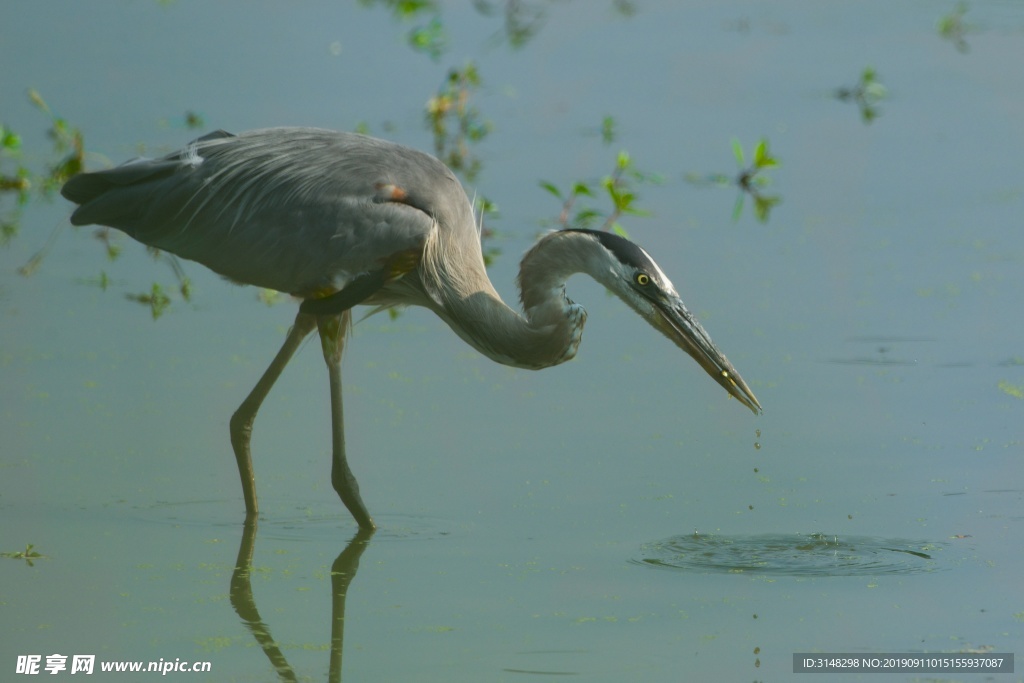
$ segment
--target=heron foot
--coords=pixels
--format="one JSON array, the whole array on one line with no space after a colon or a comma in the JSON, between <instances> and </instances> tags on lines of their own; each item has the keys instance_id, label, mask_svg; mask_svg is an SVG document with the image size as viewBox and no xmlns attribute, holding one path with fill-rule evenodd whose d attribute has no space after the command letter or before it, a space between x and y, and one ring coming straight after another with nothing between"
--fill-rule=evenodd
<instances>
[{"instance_id":1,"label":"heron foot","mask_svg":"<svg viewBox=\"0 0 1024 683\"><path fill-rule=\"evenodd\" d=\"M361 497L357 481L345 462L340 464L335 460L335 465L332 469L332 484L344 504L362 530L375 530L376 526Z\"/></svg>"}]
</instances>

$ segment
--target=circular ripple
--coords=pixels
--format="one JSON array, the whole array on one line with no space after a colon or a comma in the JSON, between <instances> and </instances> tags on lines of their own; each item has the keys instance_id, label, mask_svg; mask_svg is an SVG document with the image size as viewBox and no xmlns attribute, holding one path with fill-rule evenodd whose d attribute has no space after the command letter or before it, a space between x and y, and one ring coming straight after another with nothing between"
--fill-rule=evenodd
<instances>
[{"instance_id":1,"label":"circular ripple","mask_svg":"<svg viewBox=\"0 0 1024 683\"><path fill-rule=\"evenodd\" d=\"M734 573L748 573L810 577L924 573L942 569L935 557L944 547L939 543L861 536L838 536L820 533L806 534L728 536L696 534L682 535L646 544L641 548L642 557L632 561L638 564L668 569Z\"/></svg>"}]
</instances>

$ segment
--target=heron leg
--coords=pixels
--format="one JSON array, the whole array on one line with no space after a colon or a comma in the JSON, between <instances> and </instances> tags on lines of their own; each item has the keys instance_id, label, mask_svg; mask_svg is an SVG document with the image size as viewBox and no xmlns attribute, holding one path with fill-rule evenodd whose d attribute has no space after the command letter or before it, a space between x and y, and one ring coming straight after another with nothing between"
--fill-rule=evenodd
<instances>
[{"instance_id":1,"label":"heron leg","mask_svg":"<svg viewBox=\"0 0 1024 683\"><path fill-rule=\"evenodd\" d=\"M348 464L345 449L341 370L341 363L346 333L351 323L351 312L346 310L336 315L321 315L316 318L324 356L329 372L332 419L332 484L343 502L362 529L369 530L375 529L375 525L360 495L358 483Z\"/></svg>"},{"instance_id":2,"label":"heron leg","mask_svg":"<svg viewBox=\"0 0 1024 683\"><path fill-rule=\"evenodd\" d=\"M258 511L250 444L254 420L262 403L289 361L304 340L316 326L315 317L300 312L280 349L255 386L230 419L230 430L231 440L241 480L248 520L256 517Z\"/></svg>"}]
</instances>

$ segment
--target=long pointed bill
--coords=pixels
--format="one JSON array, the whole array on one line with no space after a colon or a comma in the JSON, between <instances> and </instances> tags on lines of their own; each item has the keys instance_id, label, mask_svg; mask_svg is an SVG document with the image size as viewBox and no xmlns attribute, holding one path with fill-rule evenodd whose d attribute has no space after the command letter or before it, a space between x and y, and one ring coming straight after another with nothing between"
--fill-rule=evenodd
<instances>
[{"instance_id":1,"label":"long pointed bill","mask_svg":"<svg viewBox=\"0 0 1024 683\"><path fill-rule=\"evenodd\" d=\"M653 302L656 314L649 318L650 322L699 363L702 368L731 395L757 414L761 412L761 406L752 391L724 354L720 351L700 324L686 308L681 299L675 298L662 302Z\"/></svg>"}]
</instances>

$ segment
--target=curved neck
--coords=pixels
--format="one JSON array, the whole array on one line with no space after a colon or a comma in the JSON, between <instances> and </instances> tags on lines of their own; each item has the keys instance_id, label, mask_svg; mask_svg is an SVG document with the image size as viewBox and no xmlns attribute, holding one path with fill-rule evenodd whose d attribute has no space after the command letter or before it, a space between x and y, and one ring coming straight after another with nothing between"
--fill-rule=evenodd
<instances>
[{"instance_id":1,"label":"curved neck","mask_svg":"<svg viewBox=\"0 0 1024 683\"><path fill-rule=\"evenodd\" d=\"M518 280L523 308L522 315L513 310L502 301L483 272L481 278L473 278L477 286L470 292L444 291L442 307L437 312L459 336L485 355L501 364L530 369L539 369L559 364L574 357L581 339L587 312L566 297L564 287L565 280L574 273L585 272L600 280L600 273L591 265L601 246L591 238L576 232L557 232L545 236L528 251L521 262Z\"/></svg>"}]
</instances>

